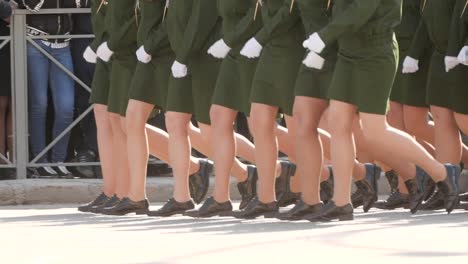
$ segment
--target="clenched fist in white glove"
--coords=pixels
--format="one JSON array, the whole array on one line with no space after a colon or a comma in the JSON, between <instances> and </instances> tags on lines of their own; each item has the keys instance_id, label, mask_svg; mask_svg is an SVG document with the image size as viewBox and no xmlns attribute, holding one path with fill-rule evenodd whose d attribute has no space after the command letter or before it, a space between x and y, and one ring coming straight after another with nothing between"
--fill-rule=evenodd
<instances>
[{"instance_id":1,"label":"clenched fist in white glove","mask_svg":"<svg viewBox=\"0 0 468 264\"><path fill-rule=\"evenodd\" d=\"M231 49L224 41L225 40L221 39L217 41L216 41L208 50L207 52L214 57L220 59L225 58Z\"/></svg>"},{"instance_id":2,"label":"clenched fist in white glove","mask_svg":"<svg viewBox=\"0 0 468 264\"><path fill-rule=\"evenodd\" d=\"M142 46L136 51L136 55L138 60L139 61L146 64L150 62L152 60L152 56L149 54L144 50L144 46Z\"/></svg>"},{"instance_id":3,"label":"clenched fist in white glove","mask_svg":"<svg viewBox=\"0 0 468 264\"><path fill-rule=\"evenodd\" d=\"M448 72L454 68L459 64L457 57L447 56L445 56L444 61L445 65L445 69L447 73Z\"/></svg>"},{"instance_id":4,"label":"clenched fist in white glove","mask_svg":"<svg viewBox=\"0 0 468 264\"><path fill-rule=\"evenodd\" d=\"M113 51L110 50L107 44L107 42L103 42L98 48L96 53L98 57L102 60L106 62L108 62L113 54Z\"/></svg>"},{"instance_id":5,"label":"clenched fist in white glove","mask_svg":"<svg viewBox=\"0 0 468 264\"><path fill-rule=\"evenodd\" d=\"M308 39L303 42L303 47L315 52L315 53L319 54L322 52L326 45L325 44L318 34L319 33L312 33L314 34L310 35Z\"/></svg>"},{"instance_id":6,"label":"clenched fist in white glove","mask_svg":"<svg viewBox=\"0 0 468 264\"><path fill-rule=\"evenodd\" d=\"M187 66L178 62L179 61L174 61L174 62L171 68L172 74L175 78L182 78L186 76L187 74Z\"/></svg>"},{"instance_id":7,"label":"clenched fist in white glove","mask_svg":"<svg viewBox=\"0 0 468 264\"><path fill-rule=\"evenodd\" d=\"M419 69L419 65L418 67L419 61L415 59L408 56L406 56L403 62L403 66L402 73L414 73L418 71Z\"/></svg>"},{"instance_id":8,"label":"clenched fist in white glove","mask_svg":"<svg viewBox=\"0 0 468 264\"><path fill-rule=\"evenodd\" d=\"M97 60L97 56L95 52L88 46L85 50L83 54L83 58L89 63L91 63L95 64Z\"/></svg>"},{"instance_id":9,"label":"clenched fist in white glove","mask_svg":"<svg viewBox=\"0 0 468 264\"><path fill-rule=\"evenodd\" d=\"M467 66L468 66L468 46L464 46L461 50L457 58L459 62Z\"/></svg>"},{"instance_id":10,"label":"clenched fist in white glove","mask_svg":"<svg viewBox=\"0 0 468 264\"><path fill-rule=\"evenodd\" d=\"M241 55L251 59L259 57L261 52L263 48L261 44L254 38L251 38L250 40L246 42L246 43L243 47L240 52Z\"/></svg>"},{"instance_id":11,"label":"clenched fist in white glove","mask_svg":"<svg viewBox=\"0 0 468 264\"><path fill-rule=\"evenodd\" d=\"M303 61L303 64L310 68L318 69L322 69L325 61L323 58L314 52L312 51L311 50Z\"/></svg>"}]
</instances>

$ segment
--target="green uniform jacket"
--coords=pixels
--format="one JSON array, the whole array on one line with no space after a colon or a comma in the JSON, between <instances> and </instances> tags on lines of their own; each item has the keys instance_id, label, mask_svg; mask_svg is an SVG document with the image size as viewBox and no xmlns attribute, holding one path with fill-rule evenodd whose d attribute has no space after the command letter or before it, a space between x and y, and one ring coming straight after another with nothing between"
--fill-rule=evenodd
<instances>
[{"instance_id":1,"label":"green uniform jacket","mask_svg":"<svg viewBox=\"0 0 468 264\"><path fill-rule=\"evenodd\" d=\"M262 21L260 13L259 11L255 18L255 10L256 0L218 0L218 11L223 20L222 25L222 33L224 42L230 47L236 51L241 49L243 44L251 38L256 33L262 28Z\"/></svg>"},{"instance_id":2,"label":"green uniform jacket","mask_svg":"<svg viewBox=\"0 0 468 264\"><path fill-rule=\"evenodd\" d=\"M166 0L140 0L139 4L140 6L141 20L138 29L137 39L138 47L144 46L146 52L147 52L154 57L158 57L171 54L172 52L168 38L165 23L165 18L163 19L166 6Z\"/></svg>"},{"instance_id":3,"label":"green uniform jacket","mask_svg":"<svg viewBox=\"0 0 468 264\"><path fill-rule=\"evenodd\" d=\"M133 55L137 47L137 22L135 14L136 8L136 0L114 0L110 2L109 9L111 9L111 14L106 21L107 32L109 33L109 38L107 42L109 49L118 54Z\"/></svg>"},{"instance_id":4,"label":"green uniform jacket","mask_svg":"<svg viewBox=\"0 0 468 264\"><path fill-rule=\"evenodd\" d=\"M176 60L183 64L187 64L189 59L203 51L204 53L213 42L220 38L221 19L218 15L216 1L212 0L170 0L169 8L167 16L167 21L166 25L171 46L176 55Z\"/></svg>"},{"instance_id":5,"label":"green uniform jacket","mask_svg":"<svg viewBox=\"0 0 468 264\"><path fill-rule=\"evenodd\" d=\"M328 5L332 1L324 0L296 0L300 11L302 20L307 37L318 31L327 25L331 20L331 16L332 4ZM326 47L326 48L321 55L326 61L326 64L334 63L336 61L337 53L337 47L336 42Z\"/></svg>"},{"instance_id":6,"label":"green uniform jacket","mask_svg":"<svg viewBox=\"0 0 468 264\"><path fill-rule=\"evenodd\" d=\"M395 30L397 39L399 44L400 50L406 51L410 48L412 40L420 22L421 17L422 3L424 3L420 0L403 0L403 11L401 25L397 26Z\"/></svg>"},{"instance_id":7,"label":"green uniform jacket","mask_svg":"<svg viewBox=\"0 0 468 264\"><path fill-rule=\"evenodd\" d=\"M409 52L409 56L416 59L420 58L423 54L426 47L432 43L436 52L440 54L446 54L448 46L449 35L449 31L455 0L426 0L426 4L423 8L422 18Z\"/></svg>"},{"instance_id":8,"label":"green uniform jacket","mask_svg":"<svg viewBox=\"0 0 468 264\"><path fill-rule=\"evenodd\" d=\"M468 46L468 0L457 0L457 2L453 13L451 25L450 36L447 53L447 56L457 57L460 51L464 46Z\"/></svg>"},{"instance_id":9,"label":"green uniform jacket","mask_svg":"<svg viewBox=\"0 0 468 264\"><path fill-rule=\"evenodd\" d=\"M341 53L353 55L355 50L363 47L363 41L371 39L377 36L384 35L391 33L401 20L401 0L335 0L333 8L333 20L318 33L327 46L338 40L339 49Z\"/></svg>"},{"instance_id":10,"label":"green uniform jacket","mask_svg":"<svg viewBox=\"0 0 468 264\"><path fill-rule=\"evenodd\" d=\"M107 10L108 0L92 0L91 5L91 14L92 24L93 30L95 37L91 44L90 43L90 47L95 53L99 45L106 41L108 37L108 34L106 30L106 26L105 22Z\"/></svg>"},{"instance_id":11,"label":"green uniform jacket","mask_svg":"<svg viewBox=\"0 0 468 264\"><path fill-rule=\"evenodd\" d=\"M288 34L292 34L296 33L304 36L303 27L297 26L300 21L300 17L298 9L294 8L290 12L291 0L267 0L269 1L264 1L261 9L262 11L263 26L261 30L255 35L255 39L263 46L268 42L273 39L277 39L283 36L288 36ZM297 32L289 32L292 30Z\"/></svg>"}]
</instances>

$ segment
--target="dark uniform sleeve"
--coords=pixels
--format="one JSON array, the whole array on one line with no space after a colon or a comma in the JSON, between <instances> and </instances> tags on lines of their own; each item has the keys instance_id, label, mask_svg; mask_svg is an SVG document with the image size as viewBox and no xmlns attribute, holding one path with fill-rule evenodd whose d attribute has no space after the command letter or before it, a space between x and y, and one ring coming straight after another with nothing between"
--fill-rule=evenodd
<instances>
[{"instance_id":1,"label":"dark uniform sleeve","mask_svg":"<svg viewBox=\"0 0 468 264\"><path fill-rule=\"evenodd\" d=\"M104 36L106 31L105 24L105 16L101 13L97 13L98 9L101 4L101 1L108 1L106 0L92 0L91 5L91 17L93 30L95 37L91 44L90 43L90 48L96 53L98 46L104 42ZM101 9L99 12L103 12ZM100 9L104 8L106 7L100 7L102 8Z\"/></svg>"},{"instance_id":2,"label":"dark uniform sleeve","mask_svg":"<svg viewBox=\"0 0 468 264\"><path fill-rule=\"evenodd\" d=\"M415 59L418 59L422 57L427 49L431 44L432 43L430 38L429 35L425 22L421 19L420 23L413 39L408 55L409 56Z\"/></svg>"},{"instance_id":3,"label":"dark uniform sleeve","mask_svg":"<svg viewBox=\"0 0 468 264\"><path fill-rule=\"evenodd\" d=\"M464 18L462 17L462 13L466 3L466 0L458 0L455 7L453 12L451 25L450 30L450 35L447 52L447 56L457 57L461 49L464 45L467 35L468 29L464 22Z\"/></svg>"},{"instance_id":4,"label":"dark uniform sleeve","mask_svg":"<svg viewBox=\"0 0 468 264\"><path fill-rule=\"evenodd\" d=\"M107 44L110 50L117 51L127 47L136 41L137 29L135 13L135 6L136 2L131 0L112 0L114 1L111 5L111 18L109 19L110 25L107 26L109 37Z\"/></svg>"},{"instance_id":5,"label":"dark uniform sleeve","mask_svg":"<svg viewBox=\"0 0 468 264\"><path fill-rule=\"evenodd\" d=\"M233 31L226 33L223 37L223 39L227 45L231 48L245 42L249 39L257 32L261 29L262 25L262 21L261 17L258 13L254 21L255 11L255 6L250 9L244 17L238 23Z\"/></svg>"},{"instance_id":6,"label":"dark uniform sleeve","mask_svg":"<svg viewBox=\"0 0 468 264\"><path fill-rule=\"evenodd\" d=\"M342 34L346 33L355 32L359 30L370 19L377 9L382 1L389 1L387 0L354 0L343 12L333 17L330 23L318 33L319 35L326 45L328 45L336 41Z\"/></svg>"},{"instance_id":7,"label":"dark uniform sleeve","mask_svg":"<svg viewBox=\"0 0 468 264\"><path fill-rule=\"evenodd\" d=\"M176 60L182 64L186 64L190 56L198 51L202 48L217 22L218 16L217 7L215 1L211 0L194 0L192 12L186 28L184 34L183 40L179 48L176 52Z\"/></svg>"},{"instance_id":8,"label":"dark uniform sleeve","mask_svg":"<svg viewBox=\"0 0 468 264\"><path fill-rule=\"evenodd\" d=\"M143 44L145 51L152 55L154 55L157 50L161 48L163 46L167 45L167 40L168 36L167 29L165 23L167 22L163 21L156 27L153 27L149 33L148 34Z\"/></svg>"},{"instance_id":9,"label":"dark uniform sleeve","mask_svg":"<svg viewBox=\"0 0 468 264\"><path fill-rule=\"evenodd\" d=\"M300 20L298 8L294 7L292 13L290 12L291 2L293 0L285 0L282 7L277 11L272 19L267 20L263 20L263 26L261 30L255 35L255 39L264 46L269 40L277 34L279 30L288 29L294 27L296 23Z\"/></svg>"},{"instance_id":10,"label":"dark uniform sleeve","mask_svg":"<svg viewBox=\"0 0 468 264\"><path fill-rule=\"evenodd\" d=\"M9 3L5 1L1 1L0 4L0 19L5 19L11 16L12 12L12 11L11 7Z\"/></svg>"}]
</instances>

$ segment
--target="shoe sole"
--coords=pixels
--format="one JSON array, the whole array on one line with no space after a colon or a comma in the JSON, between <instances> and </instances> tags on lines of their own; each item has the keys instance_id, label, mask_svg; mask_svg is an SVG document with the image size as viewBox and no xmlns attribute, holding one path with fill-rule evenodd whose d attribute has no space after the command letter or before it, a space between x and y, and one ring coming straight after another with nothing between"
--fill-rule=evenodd
<instances>
[{"instance_id":1,"label":"shoe sole","mask_svg":"<svg viewBox=\"0 0 468 264\"><path fill-rule=\"evenodd\" d=\"M220 217L228 217L233 215L233 211L224 211L220 212L216 212L204 215L195 215L183 214L184 216L188 216L194 218L207 218L219 216Z\"/></svg>"},{"instance_id":2,"label":"shoe sole","mask_svg":"<svg viewBox=\"0 0 468 264\"><path fill-rule=\"evenodd\" d=\"M175 211L170 214L157 214L149 212L147 214L148 216L155 217L168 217L176 215L181 214L183 215L185 211L192 210L193 208L192 209L182 210Z\"/></svg>"},{"instance_id":3,"label":"shoe sole","mask_svg":"<svg viewBox=\"0 0 468 264\"><path fill-rule=\"evenodd\" d=\"M108 215L121 216L130 214L135 213L137 215L146 215L148 214L148 210L142 209L138 209L140 210L134 210L123 212L111 212L105 213L107 212L103 212L100 214Z\"/></svg>"}]
</instances>

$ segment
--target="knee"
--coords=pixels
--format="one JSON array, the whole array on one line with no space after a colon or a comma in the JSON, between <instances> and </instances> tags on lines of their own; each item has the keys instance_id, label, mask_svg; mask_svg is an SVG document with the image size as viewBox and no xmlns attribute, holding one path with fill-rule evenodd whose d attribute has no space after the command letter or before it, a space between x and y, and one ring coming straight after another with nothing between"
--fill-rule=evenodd
<instances>
[{"instance_id":1,"label":"knee","mask_svg":"<svg viewBox=\"0 0 468 264\"><path fill-rule=\"evenodd\" d=\"M270 121L266 118L252 114L251 119L251 130L254 137L255 138L263 137L267 135L274 135L275 127L275 122L274 118L270 118Z\"/></svg>"},{"instance_id":2,"label":"knee","mask_svg":"<svg viewBox=\"0 0 468 264\"><path fill-rule=\"evenodd\" d=\"M329 112L329 119L330 121L328 123L329 131L332 136L338 136L347 134L351 133L352 129L353 121L354 120L346 118L338 113Z\"/></svg>"},{"instance_id":3,"label":"knee","mask_svg":"<svg viewBox=\"0 0 468 264\"><path fill-rule=\"evenodd\" d=\"M116 130L120 130L121 126L120 121L120 116L118 114L112 113L108 113L108 117L111 128L115 131Z\"/></svg>"},{"instance_id":4,"label":"knee","mask_svg":"<svg viewBox=\"0 0 468 264\"><path fill-rule=\"evenodd\" d=\"M129 106L128 110L127 108L126 116L129 118L125 118L125 120L124 127L125 125L127 131L131 132L132 131L142 131L145 129L147 118L144 113L141 112L134 108Z\"/></svg>"},{"instance_id":5,"label":"knee","mask_svg":"<svg viewBox=\"0 0 468 264\"><path fill-rule=\"evenodd\" d=\"M211 128L215 131L217 132L213 133L216 135L228 133L232 133L233 131L233 122L227 118L223 111L217 107L211 107L210 112Z\"/></svg>"},{"instance_id":6,"label":"knee","mask_svg":"<svg viewBox=\"0 0 468 264\"><path fill-rule=\"evenodd\" d=\"M294 113L294 118L296 119L295 134L296 137L302 139L300 138L317 137L318 135L318 121L311 118L307 118L307 116L299 112L300 113Z\"/></svg>"},{"instance_id":7,"label":"knee","mask_svg":"<svg viewBox=\"0 0 468 264\"><path fill-rule=\"evenodd\" d=\"M165 121L167 130L171 138L172 137L187 137L188 135L189 123L190 122L180 117L175 114L170 113L166 113L166 116Z\"/></svg>"}]
</instances>

